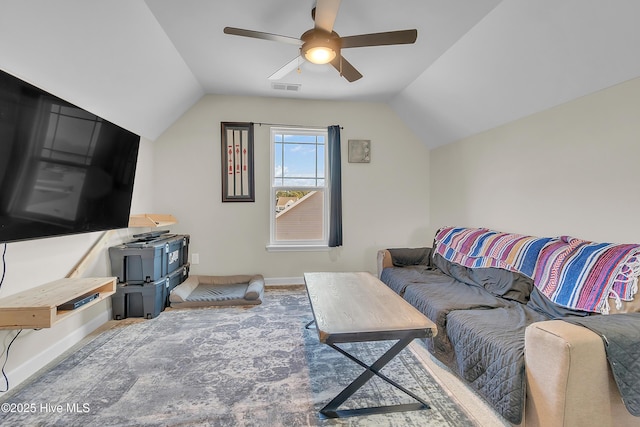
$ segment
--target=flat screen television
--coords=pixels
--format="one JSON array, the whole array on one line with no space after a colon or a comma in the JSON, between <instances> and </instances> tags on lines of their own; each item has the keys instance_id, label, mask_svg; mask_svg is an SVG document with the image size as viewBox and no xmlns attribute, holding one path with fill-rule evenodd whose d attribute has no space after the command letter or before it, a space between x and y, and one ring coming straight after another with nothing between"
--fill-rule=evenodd
<instances>
[{"instance_id":1,"label":"flat screen television","mask_svg":"<svg viewBox=\"0 0 640 427\"><path fill-rule=\"evenodd\" d=\"M140 137L139 136L87 111L0 70L0 243L121 228L128 226Z\"/></svg>"}]
</instances>

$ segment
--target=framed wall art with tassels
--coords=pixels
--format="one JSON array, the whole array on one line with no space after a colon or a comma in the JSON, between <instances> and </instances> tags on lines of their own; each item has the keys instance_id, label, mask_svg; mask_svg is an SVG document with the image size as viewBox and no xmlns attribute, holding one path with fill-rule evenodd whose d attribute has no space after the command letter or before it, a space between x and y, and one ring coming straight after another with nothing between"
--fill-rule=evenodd
<instances>
[{"instance_id":1,"label":"framed wall art with tassels","mask_svg":"<svg viewBox=\"0 0 640 427\"><path fill-rule=\"evenodd\" d=\"M222 202L255 202L254 166L254 136L252 123L247 122L221 122Z\"/></svg>"}]
</instances>

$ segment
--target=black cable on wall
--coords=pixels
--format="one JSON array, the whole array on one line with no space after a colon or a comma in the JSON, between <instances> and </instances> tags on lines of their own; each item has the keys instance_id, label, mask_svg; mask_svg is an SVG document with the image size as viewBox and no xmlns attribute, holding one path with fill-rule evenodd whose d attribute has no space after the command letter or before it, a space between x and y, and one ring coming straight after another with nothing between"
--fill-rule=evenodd
<instances>
[{"instance_id":1,"label":"black cable on wall","mask_svg":"<svg viewBox=\"0 0 640 427\"><path fill-rule=\"evenodd\" d=\"M5 369L9 356L9 352L12 344L15 341L22 331L21 328L11 340L7 346L5 352L5 357L4 361L2 365L1 372L4 379L5 384L5 388L0 391L3 393L9 391L9 380L6 374ZM0 290L3 284L6 272L6 262L7 242L4 245L2 256L2 276L0 276Z\"/></svg>"}]
</instances>

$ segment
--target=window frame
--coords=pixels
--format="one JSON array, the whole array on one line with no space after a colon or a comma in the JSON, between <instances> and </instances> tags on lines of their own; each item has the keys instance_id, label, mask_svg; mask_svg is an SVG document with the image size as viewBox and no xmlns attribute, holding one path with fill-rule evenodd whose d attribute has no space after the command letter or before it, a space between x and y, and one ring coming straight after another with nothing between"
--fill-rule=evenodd
<instances>
[{"instance_id":1,"label":"window frame","mask_svg":"<svg viewBox=\"0 0 640 427\"><path fill-rule=\"evenodd\" d=\"M329 185L328 154L328 130L324 128L270 127L270 170L269 189L270 199L269 203L270 215L270 239L266 250L273 251L303 251L328 250L329 224L329 204L330 200L329 193L330 189ZM275 135L303 135L324 136L324 185L320 186L298 186L276 185L275 168L275 152L276 144ZM276 240L276 193L283 189L295 191L322 191L323 195L323 224L322 239L306 240Z\"/></svg>"}]
</instances>

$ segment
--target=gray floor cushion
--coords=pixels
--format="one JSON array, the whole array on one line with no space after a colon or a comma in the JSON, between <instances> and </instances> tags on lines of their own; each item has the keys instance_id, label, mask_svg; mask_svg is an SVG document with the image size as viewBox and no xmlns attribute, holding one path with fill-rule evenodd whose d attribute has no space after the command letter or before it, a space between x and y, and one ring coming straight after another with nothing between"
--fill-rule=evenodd
<instances>
[{"instance_id":1,"label":"gray floor cushion","mask_svg":"<svg viewBox=\"0 0 640 427\"><path fill-rule=\"evenodd\" d=\"M171 291L169 299L172 308L184 307L221 306L242 305L256 305L261 304L264 291L264 279L262 275L207 276L191 276Z\"/></svg>"}]
</instances>

